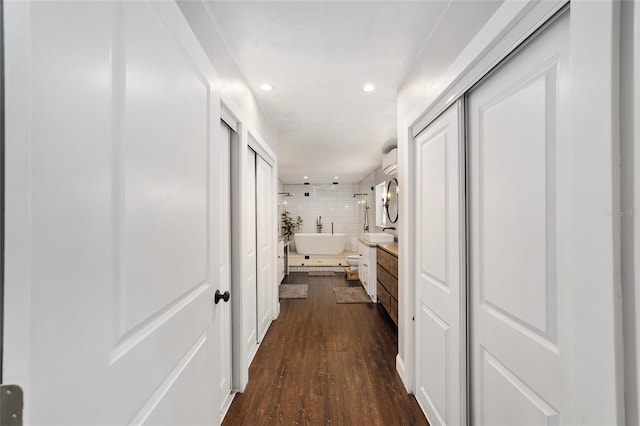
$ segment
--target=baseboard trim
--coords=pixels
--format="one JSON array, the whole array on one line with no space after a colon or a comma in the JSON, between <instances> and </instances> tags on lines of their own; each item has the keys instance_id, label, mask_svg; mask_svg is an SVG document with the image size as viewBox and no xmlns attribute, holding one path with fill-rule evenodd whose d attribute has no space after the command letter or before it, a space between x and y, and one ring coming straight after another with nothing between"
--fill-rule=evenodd
<instances>
[{"instance_id":1,"label":"baseboard trim","mask_svg":"<svg viewBox=\"0 0 640 426\"><path fill-rule=\"evenodd\" d=\"M413 394L411 387L411 383L408 379L405 364L402 358L397 353L396 360L396 370L405 388L409 394Z\"/></svg>"},{"instance_id":2,"label":"baseboard trim","mask_svg":"<svg viewBox=\"0 0 640 426\"><path fill-rule=\"evenodd\" d=\"M255 344L254 344L250 351L248 361L249 361L248 363L247 370L249 368L254 358L257 353L259 346L259 344L257 343Z\"/></svg>"},{"instance_id":3,"label":"baseboard trim","mask_svg":"<svg viewBox=\"0 0 640 426\"><path fill-rule=\"evenodd\" d=\"M222 423L228 412L237 392L233 391L232 391L226 400L221 411L220 421L222 425Z\"/></svg>"}]
</instances>

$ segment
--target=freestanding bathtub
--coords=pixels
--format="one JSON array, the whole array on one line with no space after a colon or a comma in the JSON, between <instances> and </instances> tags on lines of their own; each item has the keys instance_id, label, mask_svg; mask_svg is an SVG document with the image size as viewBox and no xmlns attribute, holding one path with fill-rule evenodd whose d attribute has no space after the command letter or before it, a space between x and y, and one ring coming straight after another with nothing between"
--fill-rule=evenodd
<instances>
[{"instance_id":1,"label":"freestanding bathtub","mask_svg":"<svg viewBox=\"0 0 640 426\"><path fill-rule=\"evenodd\" d=\"M336 255L343 252L346 239L346 233L336 233L332 234L326 233L294 233L294 239L297 253L305 255Z\"/></svg>"}]
</instances>

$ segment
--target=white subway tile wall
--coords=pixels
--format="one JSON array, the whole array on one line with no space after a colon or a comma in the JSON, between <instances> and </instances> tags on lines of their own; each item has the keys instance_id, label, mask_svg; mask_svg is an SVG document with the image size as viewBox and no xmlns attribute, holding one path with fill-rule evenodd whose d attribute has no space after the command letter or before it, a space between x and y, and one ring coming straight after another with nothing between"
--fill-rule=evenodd
<instances>
[{"instance_id":1,"label":"white subway tile wall","mask_svg":"<svg viewBox=\"0 0 640 426\"><path fill-rule=\"evenodd\" d=\"M359 184L359 188L358 192L363 194L367 194L366 199L368 208L367 213L369 228L369 232L376 232L375 219L375 191L370 188L374 188L377 183L375 180L376 176L375 171L371 171ZM360 216L362 223L364 220L364 207L359 210L361 210ZM366 197L360 197L361 200Z\"/></svg>"},{"instance_id":2,"label":"white subway tile wall","mask_svg":"<svg viewBox=\"0 0 640 426\"><path fill-rule=\"evenodd\" d=\"M289 197L285 197L284 183L278 179L278 214L276 219L278 228L278 236L282 238L283 230L281 224L281 215L286 208L288 201Z\"/></svg>"},{"instance_id":3,"label":"white subway tile wall","mask_svg":"<svg viewBox=\"0 0 640 426\"><path fill-rule=\"evenodd\" d=\"M352 238L356 238L362 231L363 205L358 204L358 198L353 195L359 192L359 184L312 184L308 185L298 184L285 184L282 191L290 193L290 197L280 198L279 212L288 211L294 219L299 215L304 221L299 232L317 233L316 221L321 215L322 219L322 233L331 233L331 226L333 222L334 233L347 233L345 250L358 250L351 245ZM287 204L283 205L284 200Z\"/></svg>"}]
</instances>

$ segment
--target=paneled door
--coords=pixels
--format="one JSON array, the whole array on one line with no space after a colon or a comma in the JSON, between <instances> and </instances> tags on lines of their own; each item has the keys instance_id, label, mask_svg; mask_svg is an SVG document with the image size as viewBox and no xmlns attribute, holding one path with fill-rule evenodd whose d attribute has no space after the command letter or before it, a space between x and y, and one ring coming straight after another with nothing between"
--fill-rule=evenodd
<instances>
[{"instance_id":1,"label":"paneled door","mask_svg":"<svg viewBox=\"0 0 640 426\"><path fill-rule=\"evenodd\" d=\"M218 341L213 295L218 283L217 260L214 255L216 214L213 201L219 198L214 180L213 135L218 133L215 73L175 2L5 2L6 79L6 275L4 380L25 388L25 424L113 424L209 425L219 423L219 403L214 385L218 375Z\"/></svg>"},{"instance_id":2,"label":"paneled door","mask_svg":"<svg viewBox=\"0 0 640 426\"><path fill-rule=\"evenodd\" d=\"M272 182L272 168L262 157L256 155L256 189L257 241L257 299L258 341L262 340L272 319L272 310L273 302L272 298L274 282L273 259L274 243L273 232L274 224L271 206L274 193Z\"/></svg>"},{"instance_id":3,"label":"paneled door","mask_svg":"<svg viewBox=\"0 0 640 426\"><path fill-rule=\"evenodd\" d=\"M257 247L257 230L256 199L257 195L256 176L257 154L248 146L247 151L246 169L247 173L245 190L243 194L245 198L244 204L246 207L246 228L244 233L246 252L246 274L247 280L242 302L244 305L245 319L247 326L246 342L248 359L246 361L248 367L256 352L259 339L257 332L258 321L257 318L258 307L257 294L258 272Z\"/></svg>"},{"instance_id":4,"label":"paneled door","mask_svg":"<svg viewBox=\"0 0 640 426\"><path fill-rule=\"evenodd\" d=\"M416 290L415 322L416 332L416 397L431 425L461 425L466 423L466 366L465 301L464 248L464 202L463 179L464 166L460 127L460 119L462 112L462 101L452 106L415 138L416 236L415 240L416 266L415 274Z\"/></svg>"},{"instance_id":5,"label":"paneled door","mask_svg":"<svg viewBox=\"0 0 640 426\"><path fill-rule=\"evenodd\" d=\"M567 234L571 227L571 219L567 213L571 202L571 160L566 129L568 124L569 15L565 13L472 91L468 96L471 240L470 263L471 288L472 420L475 425L548 425L571 424L565 390L571 383L571 304L568 288L572 265Z\"/></svg>"}]
</instances>

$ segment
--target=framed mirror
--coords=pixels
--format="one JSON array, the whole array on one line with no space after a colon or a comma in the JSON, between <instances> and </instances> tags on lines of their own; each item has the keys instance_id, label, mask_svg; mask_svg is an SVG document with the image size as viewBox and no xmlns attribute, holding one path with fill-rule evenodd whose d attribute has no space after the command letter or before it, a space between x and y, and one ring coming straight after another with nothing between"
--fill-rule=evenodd
<instances>
[{"instance_id":1,"label":"framed mirror","mask_svg":"<svg viewBox=\"0 0 640 426\"><path fill-rule=\"evenodd\" d=\"M389 180L387 188L387 200L386 204L387 216L390 223L396 223L398 219L398 184L397 179L393 178Z\"/></svg>"}]
</instances>

